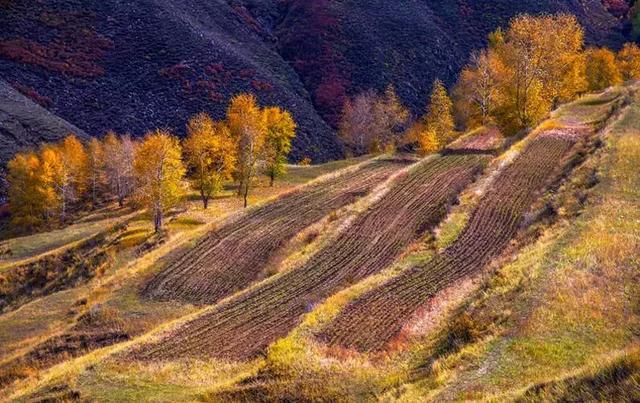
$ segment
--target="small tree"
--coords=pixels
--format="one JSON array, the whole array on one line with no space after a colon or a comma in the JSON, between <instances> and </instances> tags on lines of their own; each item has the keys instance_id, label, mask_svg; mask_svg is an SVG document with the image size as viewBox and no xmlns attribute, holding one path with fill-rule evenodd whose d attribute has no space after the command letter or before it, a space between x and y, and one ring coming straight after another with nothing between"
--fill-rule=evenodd
<instances>
[{"instance_id":1,"label":"small tree","mask_svg":"<svg viewBox=\"0 0 640 403\"><path fill-rule=\"evenodd\" d=\"M225 180L231 179L236 163L236 147L226 123L213 121L210 116L205 113L201 113L191 118L187 126L188 137L184 142L184 150L187 163L191 171L191 184L193 189L199 192L204 210L208 208L209 199L219 192Z\"/></svg>"},{"instance_id":2,"label":"small tree","mask_svg":"<svg viewBox=\"0 0 640 403\"><path fill-rule=\"evenodd\" d=\"M586 53L586 73L589 89L592 91L598 91L606 88L610 86L617 85L622 83L622 77L616 61L616 55L608 49L602 48L589 48Z\"/></svg>"},{"instance_id":3,"label":"small tree","mask_svg":"<svg viewBox=\"0 0 640 403\"><path fill-rule=\"evenodd\" d=\"M634 43L626 43L623 48L618 54L618 63L620 71L624 80L635 80L640 79L640 47Z\"/></svg>"},{"instance_id":4,"label":"small tree","mask_svg":"<svg viewBox=\"0 0 640 403\"><path fill-rule=\"evenodd\" d=\"M494 54L487 49L472 55L471 64L462 70L457 84L454 91L455 105L456 113L467 128L490 124L498 96L498 61Z\"/></svg>"},{"instance_id":5,"label":"small tree","mask_svg":"<svg viewBox=\"0 0 640 403\"><path fill-rule=\"evenodd\" d=\"M134 152L134 143L129 135L119 137L113 132L108 132L104 139L105 176L111 192L117 199L120 207L123 207L126 199L132 194L134 185L134 174L133 170Z\"/></svg>"},{"instance_id":6,"label":"small tree","mask_svg":"<svg viewBox=\"0 0 640 403\"><path fill-rule=\"evenodd\" d=\"M383 98L379 96L374 108L374 126L372 130L373 135L380 145L382 149L386 149L398 146L398 137L402 132L410 116L408 109L403 105L397 95L394 87L390 84L386 89Z\"/></svg>"},{"instance_id":7,"label":"small tree","mask_svg":"<svg viewBox=\"0 0 640 403\"><path fill-rule=\"evenodd\" d=\"M345 101L342 118L339 128L339 134L346 146L356 154L360 155L370 152L378 152L382 150L397 146L398 138L409 118L409 111L401 103L395 91L394 87L390 85L385 91L384 97L371 90L357 95L354 99Z\"/></svg>"},{"instance_id":8,"label":"small tree","mask_svg":"<svg viewBox=\"0 0 640 403\"><path fill-rule=\"evenodd\" d=\"M368 152L372 151L375 137L374 130L375 125L376 105L378 101L377 95L372 91L366 91L356 96L355 98L346 100L339 125L339 136L348 148L357 155L362 155Z\"/></svg>"},{"instance_id":9,"label":"small tree","mask_svg":"<svg viewBox=\"0 0 640 403\"><path fill-rule=\"evenodd\" d=\"M420 153L424 155L436 152L440 150L443 146L441 140L434 129L430 128L425 128L418 133L417 137Z\"/></svg>"},{"instance_id":10,"label":"small tree","mask_svg":"<svg viewBox=\"0 0 640 403\"><path fill-rule=\"evenodd\" d=\"M296 134L296 125L290 113L278 107L270 107L263 110L266 129L266 141L264 151L264 156L266 172L270 179L270 186L274 186L274 180L284 174L288 155L291 149L291 142Z\"/></svg>"},{"instance_id":11,"label":"small tree","mask_svg":"<svg viewBox=\"0 0 640 403\"><path fill-rule=\"evenodd\" d=\"M239 182L239 194L243 196L245 208L248 204L248 197L251 187L253 179L256 173L258 161L262 154L265 142L266 132L266 128L263 115L257 103L255 96L250 94L241 94L234 97L231 101L227 111L227 123L234 139L237 145L237 154L238 158L237 175Z\"/></svg>"},{"instance_id":12,"label":"small tree","mask_svg":"<svg viewBox=\"0 0 640 403\"><path fill-rule=\"evenodd\" d=\"M70 208L74 202L78 201L87 188L87 174L88 158L84 147L74 135L68 135L61 143L53 145L44 145L41 150L41 158L45 174L44 175L51 178L51 183L55 196L55 202L51 204L50 208L57 211L60 221L65 223Z\"/></svg>"},{"instance_id":13,"label":"small tree","mask_svg":"<svg viewBox=\"0 0 640 403\"><path fill-rule=\"evenodd\" d=\"M104 150L102 142L98 139L94 137L90 141L87 148L87 160L88 182L92 206L95 209L98 203L98 197L104 183L105 162L104 155Z\"/></svg>"},{"instance_id":14,"label":"small tree","mask_svg":"<svg viewBox=\"0 0 640 403\"><path fill-rule=\"evenodd\" d=\"M42 224L50 202L53 198L52 189L50 185L50 178L46 176L42 168L42 164L40 158L33 152L26 154L18 154L7 164L8 172L8 178L9 188L8 192L12 226L29 230L34 228Z\"/></svg>"},{"instance_id":15,"label":"small tree","mask_svg":"<svg viewBox=\"0 0 640 403\"><path fill-rule=\"evenodd\" d=\"M178 202L183 194L182 181L185 171L182 161L181 148L178 140L169 133L161 129L147 134L142 142L135 150L134 169L136 181L136 200L149 210L153 217L154 229L157 234L162 229L164 213Z\"/></svg>"},{"instance_id":16,"label":"small tree","mask_svg":"<svg viewBox=\"0 0 640 403\"><path fill-rule=\"evenodd\" d=\"M449 97L446 89L444 85L439 79L434 82L427 113L424 118L425 127L427 131L433 131L438 138L438 143L445 144L453 138L454 134L453 104Z\"/></svg>"}]
</instances>

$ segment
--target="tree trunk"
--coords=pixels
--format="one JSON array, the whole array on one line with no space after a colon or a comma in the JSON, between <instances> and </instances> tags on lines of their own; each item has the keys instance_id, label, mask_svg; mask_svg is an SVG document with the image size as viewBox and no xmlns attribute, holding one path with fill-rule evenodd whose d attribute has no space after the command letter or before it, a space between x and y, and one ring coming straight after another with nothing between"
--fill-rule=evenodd
<instances>
[{"instance_id":1,"label":"tree trunk","mask_svg":"<svg viewBox=\"0 0 640 403\"><path fill-rule=\"evenodd\" d=\"M248 204L249 183L249 181L248 180L245 184L244 197L244 208L247 208Z\"/></svg>"},{"instance_id":2,"label":"tree trunk","mask_svg":"<svg viewBox=\"0 0 640 403\"><path fill-rule=\"evenodd\" d=\"M271 173L270 176L270 187L273 187L274 185L275 178L275 174L273 173Z\"/></svg>"},{"instance_id":3,"label":"tree trunk","mask_svg":"<svg viewBox=\"0 0 640 403\"><path fill-rule=\"evenodd\" d=\"M201 198L203 205L203 207L205 210L208 209L208 204L209 198L207 194L203 191L201 190L200 192Z\"/></svg>"},{"instance_id":4,"label":"tree trunk","mask_svg":"<svg viewBox=\"0 0 640 403\"><path fill-rule=\"evenodd\" d=\"M163 214L161 210L157 209L154 213L154 227L155 233L159 233L161 231L163 223Z\"/></svg>"},{"instance_id":5,"label":"tree trunk","mask_svg":"<svg viewBox=\"0 0 640 403\"><path fill-rule=\"evenodd\" d=\"M239 184L237 193L238 195L242 195L243 194L243 190L245 183L244 174L243 174L239 181Z\"/></svg>"}]
</instances>

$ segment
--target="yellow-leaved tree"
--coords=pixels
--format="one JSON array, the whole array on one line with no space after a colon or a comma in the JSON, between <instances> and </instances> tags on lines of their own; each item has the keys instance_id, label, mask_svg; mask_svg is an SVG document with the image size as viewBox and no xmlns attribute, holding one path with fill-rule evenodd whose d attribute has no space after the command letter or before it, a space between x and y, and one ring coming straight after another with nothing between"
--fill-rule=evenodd
<instances>
[{"instance_id":1,"label":"yellow-leaved tree","mask_svg":"<svg viewBox=\"0 0 640 403\"><path fill-rule=\"evenodd\" d=\"M442 144L436 132L433 128L425 127L421 127L419 132L416 136L419 148L420 153L424 155L436 152L442 148Z\"/></svg>"},{"instance_id":2,"label":"yellow-leaved tree","mask_svg":"<svg viewBox=\"0 0 640 403\"><path fill-rule=\"evenodd\" d=\"M36 153L17 154L7 165L8 171L7 179L9 184L8 193L12 227L27 230L31 230L41 225L46 217L47 210L54 196L50 184L50 178L43 169L42 162Z\"/></svg>"},{"instance_id":3,"label":"yellow-leaved tree","mask_svg":"<svg viewBox=\"0 0 640 403\"><path fill-rule=\"evenodd\" d=\"M232 98L227 111L227 123L237 147L238 163L236 173L239 184L238 193L244 197L244 207L248 206L248 197L254 176L256 175L258 162L263 152L266 136L266 127L263 113L257 103L256 97L251 94L241 94Z\"/></svg>"},{"instance_id":4,"label":"yellow-leaved tree","mask_svg":"<svg viewBox=\"0 0 640 403\"><path fill-rule=\"evenodd\" d=\"M433 82L433 87L427 112L424 118L424 125L425 129L423 133L435 134L437 140L438 148L444 147L448 142L452 140L455 134L454 129L453 108L453 104L443 83L438 78Z\"/></svg>"},{"instance_id":5,"label":"yellow-leaved tree","mask_svg":"<svg viewBox=\"0 0 640 403\"><path fill-rule=\"evenodd\" d=\"M65 222L67 218L69 210L72 206L74 202L78 201L87 188L87 174L88 158L84 147L74 135L69 135L60 143L51 145L50 143L42 146L40 156L42 163L42 167L45 177L50 177L50 184L53 190L55 196L50 205L50 212L57 214L61 222Z\"/></svg>"},{"instance_id":6,"label":"yellow-leaved tree","mask_svg":"<svg viewBox=\"0 0 640 403\"><path fill-rule=\"evenodd\" d=\"M584 32L574 16L566 14L534 16L522 15L512 19L502 41L497 42L492 49L497 59L499 94L499 101L496 106L495 116L505 133L510 134L534 125L544 118L555 104L560 101L570 99L585 90L584 67L584 60L581 56L583 44Z\"/></svg>"},{"instance_id":7,"label":"yellow-leaved tree","mask_svg":"<svg viewBox=\"0 0 640 403\"><path fill-rule=\"evenodd\" d=\"M157 130L147 134L141 143L135 148L134 168L136 183L135 196L137 201L152 214L155 232L161 232L163 225L164 213L179 202L184 192L182 185L185 169L182 162L182 153L179 141L167 131Z\"/></svg>"},{"instance_id":8,"label":"yellow-leaved tree","mask_svg":"<svg viewBox=\"0 0 640 403\"><path fill-rule=\"evenodd\" d=\"M640 47L634 43L626 43L623 48L619 51L617 59L620 72L622 75L623 80L635 80L640 79Z\"/></svg>"},{"instance_id":9,"label":"yellow-leaved tree","mask_svg":"<svg viewBox=\"0 0 640 403\"><path fill-rule=\"evenodd\" d=\"M270 186L273 186L275 179L283 175L286 171L286 167L287 157L291 149L291 142L295 136L297 126L290 113L278 107L268 107L263 110L266 131L266 135L264 151L264 156L265 170L270 179Z\"/></svg>"},{"instance_id":10,"label":"yellow-leaved tree","mask_svg":"<svg viewBox=\"0 0 640 403\"><path fill-rule=\"evenodd\" d=\"M591 48L586 51L586 72L589 90L594 91L598 91L606 88L610 86L617 85L622 83L622 76L616 60L616 56L611 50L604 48Z\"/></svg>"},{"instance_id":11,"label":"yellow-leaved tree","mask_svg":"<svg viewBox=\"0 0 640 403\"><path fill-rule=\"evenodd\" d=\"M184 148L185 158L190 170L190 182L193 189L199 192L203 204L203 208L207 210L209 201L221 189L225 181L231 179L236 163L236 146L231 136L231 132L224 122L214 121L207 113L201 113L191 118L187 125L188 136L184 142Z\"/></svg>"}]
</instances>

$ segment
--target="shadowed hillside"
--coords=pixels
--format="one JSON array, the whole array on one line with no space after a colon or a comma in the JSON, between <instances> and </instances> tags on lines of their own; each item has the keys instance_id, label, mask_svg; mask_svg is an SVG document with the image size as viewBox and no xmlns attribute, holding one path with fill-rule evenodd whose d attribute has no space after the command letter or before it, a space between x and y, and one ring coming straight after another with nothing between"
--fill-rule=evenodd
<instances>
[{"instance_id":1,"label":"shadowed hillside","mask_svg":"<svg viewBox=\"0 0 640 403\"><path fill-rule=\"evenodd\" d=\"M472 2L467 0L425 1L384 1L220 0L200 2L194 0L94 1L40 1L35 3L17 0L1 2L0 25L0 75L17 89L48 109L93 135L103 134L108 129L140 135L148 129L165 126L182 134L187 117L204 109L221 118L230 96L241 91L254 91L263 104L278 104L292 111L300 129L294 145L293 161L309 155L315 162L340 157L341 150L331 126L335 125L345 97L369 88L381 89L391 82L395 83L401 97L416 112L423 109L431 82L438 76L450 85L472 49L483 46L486 34L519 12L535 13L563 11L575 13L586 28L589 42L616 46L622 42L623 21L608 11L599 0L569 0Z\"/></svg>"}]
</instances>

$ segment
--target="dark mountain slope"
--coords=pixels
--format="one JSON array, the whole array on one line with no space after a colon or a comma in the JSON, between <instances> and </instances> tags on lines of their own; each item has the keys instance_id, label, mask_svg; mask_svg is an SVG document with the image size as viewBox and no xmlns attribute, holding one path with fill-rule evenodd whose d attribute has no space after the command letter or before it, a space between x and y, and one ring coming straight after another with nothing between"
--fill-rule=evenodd
<instances>
[{"instance_id":1,"label":"dark mountain slope","mask_svg":"<svg viewBox=\"0 0 640 403\"><path fill-rule=\"evenodd\" d=\"M20 93L5 82L0 79L0 177L2 179L5 167L4 163L12 158L14 154L28 147L36 147L40 141L54 142L59 140L70 133L74 133L81 138L89 138L82 130L54 115L30 99ZM0 180L0 197L5 191L5 183Z\"/></svg>"},{"instance_id":2,"label":"dark mountain slope","mask_svg":"<svg viewBox=\"0 0 640 403\"><path fill-rule=\"evenodd\" d=\"M263 104L279 104L293 111L301 129L294 145L293 159L309 156L315 161L339 157L341 152L331 124L335 124L345 96L370 88L382 89L389 83L395 83L403 99L417 112L423 108L432 80L438 76L451 84L471 50L484 45L486 34L519 12L567 11L576 14L587 28L589 42L617 45L623 41L623 20L613 16L599 0L503 0L489 1L453 0L341 0L142 0L136 1L114 0L3 0L0 4L0 76L51 111L96 136L109 129L141 135L144 131L160 126L172 128L182 135L186 118L204 109L221 118L231 95L243 91L255 92Z\"/></svg>"}]
</instances>

